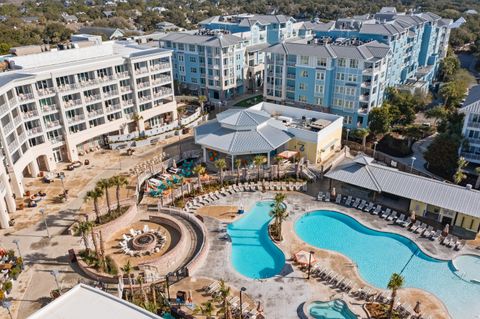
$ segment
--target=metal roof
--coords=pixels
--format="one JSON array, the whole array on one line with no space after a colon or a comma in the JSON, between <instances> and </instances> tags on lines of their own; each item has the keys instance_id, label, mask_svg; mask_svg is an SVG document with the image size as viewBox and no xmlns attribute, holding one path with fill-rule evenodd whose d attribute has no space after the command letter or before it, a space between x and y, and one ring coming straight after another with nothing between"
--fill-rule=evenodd
<instances>
[{"instance_id":1,"label":"metal roof","mask_svg":"<svg viewBox=\"0 0 480 319\"><path fill-rule=\"evenodd\" d=\"M468 94L467 98L463 104L464 105L460 110L460 112L465 113L471 113L480 114L480 85L477 85L470 88Z\"/></svg>"},{"instance_id":2,"label":"metal roof","mask_svg":"<svg viewBox=\"0 0 480 319\"><path fill-rule=\"evenodd\" d=\"M30 316L28 319L66 319L102 318L129 319L160 319L162 318L129 302L95 288L83 284L79 284Z\"/></svg>"},{"instance_id":3,"label":"metal roof","mask_svg":"<svg viewBox=\"0 0 480 319\"><path fill-rule=\"evenodd\" d=\"M242 40L241 38L233 35L228 34L207 36L205 35L198 35L186 33L177 32L173 32L168 34L160 39L162 41L171 41L177 43L189 44L193 44L214 47L221 47L221 48L230 46L235 45L241 42Z\"/></svg>"},{"instance_id":4,"label":"metal roof","mask_svg":"<svg viewBox=\"0 0 480 319\"><path fill-rule=\"evenodd\" d=\"M475 190L416 175L400 171L396 169L373 163L371 158L361 155L353 160L340 165L324 175L329 178L375 191L387 193L414 200L476 217L480 217L480 192Z\"/></svg>"},{"instance_id":5,"label":"metal roof","mask_svg":"<svg viewBox=\"0 0 480 319\"><path fill-rule=\"evenodd\" d=\"M217 119L220 124L224 124L237 127L239 129L243 129L246 127L256 127L261 124L271 119L271 116L267 113L263 111L244 109L229 109L221 113L217 114Z\"/></svg>"}]
</instances>

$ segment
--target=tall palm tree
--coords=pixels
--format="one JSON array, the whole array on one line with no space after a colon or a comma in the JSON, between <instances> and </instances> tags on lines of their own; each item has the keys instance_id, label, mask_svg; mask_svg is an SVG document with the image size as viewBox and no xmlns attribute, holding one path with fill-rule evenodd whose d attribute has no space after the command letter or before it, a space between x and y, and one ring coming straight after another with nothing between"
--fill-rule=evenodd
<instances>
[{"instance_id":1,"label":"tall palm tree","mask_svg":"<svg viewBox=\"0 0 480 319\"><path fill-rule=\"evenodd\" d=\"M279 239L281 240L282 238L282 222L286 220L288 216L288 214L284 205L274 205L273 209L270 212L270 216L274 218L274 223L277 233Z\"/></svg>"},{"instance_id":2,"label":"tall palm tree","mask_svg":"<svg viewBox=\"0 0 480 319\"><path fill-rule=\"evenodd\" d=\"M254 164L257 168L257 179L259 182L260 178L260 171L261 167L266 161L266 157L262 155L257 155L253 158L253 162Z\"/></svg>"},{"instance_id":3,"label":"tall palm tree","mask_svg":"<svg viewBox=\"0 0 480 319\"><path fill-rule=\"evenodd\" d=\"M207 101L207 97L203 95L201 95L198 97L198 101L200 104L202 114L205 113L204 107L204 103Z\"/></svg>"},{"instance_id":4,"label":"tall palm tree","mask_svg":"<svg viewBox=\"0 0 480 319\"><path fill-rule=\"evenodd\" d=\"M139 275L138 277L137 275L137 283L139 284L141 292L143 298L144 304L146 304L148 303L148 299L143 285L144 281L143 276Z\"/></svg>"},{"instance_id":5,"label":"tall palm tree","mask_svg":"<svg viewBox=\"0 0 480 319\"><path fill-rule=\"evenodd\" d=\"M480 187L480 167L476 167L478 168L475 168L475 173L478 175L476 180L475 187L477 189L479 189Z\"/></svg>"},{"instance_id":6,"label":"tall palm tree","mask_svg":"<svg viewBox=\"0 0 480 319\"><path fill-rule=\"evenodd\" d=\"M394 273L393 273L388 283L387 288L391 290L391 299L388 314L388 319L392 319L396 296L397 296L397 290L401 288L403 288L402 287L404 283L404 278L400 274Z\"/></svg>"},{"instance_id":7,"label":"tall palm tree","mask_svg":"<svg viewBox=\"0 0 480 319\"><path fill-rule=\"evenodd\" d=\"M129 184L127 178L123 176L119 175L115 175L117 176L113 176L110 180L112 186L115 187L115 192L117 204L117 210L120 211L120 189L125 186L125 187Z\"/></svg>"},{"instance_id":8,"label":"tall palm tree","mask_svg":"<svg viewBox=\"0 0 480 319\"><path fill-rule=\"evenodd\" d=\"M84 198L85 203L86 202L92 200L93 202L94 207L94 211L96 215L96 219L97 223L99 221L100 213L98 204L98 200L103 196L103 191L101 188L97 187L94 188L94 189L87 192Z\"/></svg>"},{"instance_id":9,"label":"tall palm tree","mask_svg":"<svg viewBox=\"0 0 480 319\"><path fill-rule=\"evenodd\" d=\"M92 232L93 228L93 224L91 222L87 221L80 221L75 225L73 229L75 234L78 235L82 236L86 251L89 253L90 249L88 241L88 235Z\"/></svg>"},{"instance_id":10,"label":"tall palm tree","mask_svg":"<svg viewBox=\"0 0 480 319\"><path fill-rule=\"evenodd\" d=\"M202 176L206 173L206 169L203 165L199 164L194 167L193 172L197 175L198 181L199 189L202 190L201 176Z\"/></svg>"},{"instance_id":11,"label":"tall palm tree","mask_svg":"<svg viewBox=\"0 0 480 319\"><path fill-rule=\"evenodd\" d=\"M275 162L277 166L277 177L278 181L280 179L281 163L283 159L283 158L279 156L275 156Z\"/></svg>"},{"instance_id":12,"label":"tall palm tree","mask_svg":"<svg viewBox=\"0 0 480 319\"><path fill-rule=\"evenodd\" d=\"M234 163L235 167L237 170L237 184L240 183L240 169L242 165L242 160L238 158L236 158Z\"/></svg>"},{"instance_id":13,"label":"tall palm tree","mask_svg":"<svg viewBox=\"0 0 480 319\"><path fill-rule=\"evenodd\" d=\"M129 259L126 264L121 268L121 271L126 274L127 274L128 280L129 278L129 283L132 300L133 300L133 284L131 274L133 270L133 268L131 265ZM123 278L122 279L123 281Z\"/></svg>"},{"instance_id":14,"label":"tall palm tree","mask_svg":"<svg viewBox=\"0 0 480 319\"><path fill-rule=\"evenodd\" d=\"M107 204L107 209L109 215L111 212L111 207L110 203L111 203L110 199L110 195L108 191L108 190L112 185L111 180L109 179L104 178L104 179L99 180L96 185L96 187L98 187L104 190L105 195Z\"/></svg>"},{"instance_id":15,"label":"tall palm tree","mask_svg":"<svg viewBox=\"0 0 480 319\"><path fill-rule=\"evenodd\" d=\"M286 197L287 196L283 193L276 193L274 197L274 205L277 206L281 206L283 203Z\"/></svg>"},{"instance_id":16,"label":"tall palm tree","mask_svg":"<svg viewBox=\"0 0 480 319\"><path fill-rule=\"evenodd\" d=\"M453 177L455 184L460 184L463 180L467 178L467 176L464 172L463 170L468 164L468 162L462 157L460 157L457 162L458 167Z\"/></svg>"},{"instance_id":17,"label":"tall palm tree","mask_svg":"<svg viewBox=\"0 0 480 319\"><path fill-rule=\"evenodd\" d=\"M214 164L217 169L219 169L220 176L220 180L222 187L223 185L223 172L224 170L227 166L225 159L222 158L215 161Z\"/></svg>"},{"instance_id":18,"label":"tall palm tree","mask_svg":"<svg viewBox=\"0 0 480 319\"><path fill-rule=\"evenodd\" d=\"M141 114L135 113L134 113L131 119L135 122L135 126L137 131L140 137L141 132L140 131L140 121L143 120L143 116L139 115Z\"/></svg>"},{"instance_id":19,"label":"tall palm tree","mask_svg":"<svg viewBox=\"0 0 480 319\"><path fill-rule=\"evenodd\" d=\"M212 318L212 314L215 309L215 307L211 300L202 303L194 309L193 313L196 314L204 315L208 319Z\"/></svg>"},{"instance_id":20,"label":"tall palm tree","mask_svg":"<svg viewBox=\"0 0 480 319\"><path fill-rule=\"evenodd\" d=\"M228 301L231 291L230 287L225 284L224 280L220 280L219 291L218 289L218 294L215 299L215 301L217 301L221 303L222 304L222 308L217 312L217 316L219 314L223 314L225 318L227 318L231 310L230 309L230 305Z\"/></svg>"},{"instance_id":21,"label":"tall palm tree","mask_svg":"<svg viewBox=\"0 0 480 319\"><path fill-rule=\"evenodd\" d=\"M370 133L369 129L365 128L360 128L355 130L355 136L362 139L362 145L364 151L366 147L366 139Z\"/></svg>"}]
</instances>

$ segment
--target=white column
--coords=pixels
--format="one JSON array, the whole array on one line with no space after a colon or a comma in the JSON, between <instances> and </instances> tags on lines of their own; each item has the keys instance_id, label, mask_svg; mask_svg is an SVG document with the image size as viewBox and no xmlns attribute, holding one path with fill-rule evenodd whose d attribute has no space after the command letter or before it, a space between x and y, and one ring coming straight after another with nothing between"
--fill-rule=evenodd
<instances>
[{"instance_id":1,"label":"white column","mask_svg":"<svg viewBox=\"0 0 480 319\"><path fill-rule=\"evenodd\" d=\"M6 192L5 199L7 206L8 211L11 213L15 212L16 210L16 204L14 199L13 196L10 184L7 177L6 173L1 175L1 181L5 186Z\"/></svg>"},{"instance_id":2,"label":"white column","mask_svg":"<svg viewBox=\"0 0 480 319\"><path fill-rule=\"evenodd\" d=\"M206 148L204 147L202 147L203 153L203 160L206 164L207 160L207 155Z\"/></svg>"},{"instance_id":3,"label":"white column","mask_svg":"<svg viewBox=\"0 0 480 319\"><path fill-rule=\"evenodd\" d=\"M268 152L267 155L267 166L270 167L270 152Z\"/></svg>"},{"instance_id":4,"label":"white column","mask_svg":"<svg viewBox=\"0 0 480 319\"><path fill-rule=\"evenodd\" d=\"M0 227L4 229L10 227L9 224L10 218L3 198L4 197L0 198Z\"/></svg>"},{"instance_id":5,"label":"white column","mask_svg":"<svg viewBox=\"0 0 480 319\"><path fill-rule=\"evenodd\" d=\"M10 175L11 180L10 184L12 187L13 191L15 194L17 198L23 198L24 194L24 187L22 182L22 178L17 177L16 173L15 172L11 172Z\"/></svg>"},{"instance_id":6,"label":"white column","mask_svg":"<svg viewBox=\"0 0 480 319\"><path fill-rule=\"evenodd\" d=\"M232 172L233 172L235 168L234 165L234 155L231 155L231 168Z\"/></svg>"},{"instance_id":7,"label":"white column","mask_svg":"<svg viewBox=\"0 0 480 319\"><path fill-rule=\"evenodd\" d=\"M40 172L39 167L37 162L35 158L29 165L29 169L32 176L32 177L37 178Z\"/></svg>"}]
</instances>

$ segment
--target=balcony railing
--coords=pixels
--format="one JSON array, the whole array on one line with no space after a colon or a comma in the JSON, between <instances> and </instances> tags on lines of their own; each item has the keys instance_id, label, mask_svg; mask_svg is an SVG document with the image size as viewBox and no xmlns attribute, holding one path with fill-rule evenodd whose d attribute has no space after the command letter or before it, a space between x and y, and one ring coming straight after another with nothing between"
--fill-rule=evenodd
<instances>
[{"instance_id":1,"label":"balcony railing","mask_svg":"<svg viewBox=\"0 0 480 319\"><path fill-rule=\"evenodd\" d=\"M17 101L15 97L11 97L13 98L9 99L9 105L12 107L17 104Z\"/></svg>"},{"instance_id":2,"label":"balcony railing","mask_svg":"<svg viewBox=\"0 0 480 319\"><path fill-rule=\"evenodd\" d=\"M168 95L172 93L172 90L170 89L162 89L156 92L154 92L153 96L156 98L162 97L163 96Z\"/></svg>"},{"instance_id":3,"label":"balcony railing","mask_svg":"<svg viewBox=\"0 0 480 319\"><path fill-rule=\"evenodd\" d=\"M127 100L122 100L121 104L124 106L134 105L133 104L133 100L131 99Z\"/></svg>"},{"instance_id":4,"label":"balcony railing","mask_svg":"<svg viewBox=\"0 0 480 319\"><path fill-rule=\"evenodd\" d=\"M5 104L0 105L0 114L7 114L9 112L9 108L7 104L3 103Z\"/></svg>"},{"instance_id":5,"label":"balcony railing","mask_svg":"<svg viewBox=\"0 0 480 319\"><path fill-rule=\"evenodd\" d=\"M85 120L85 116L83 115L76 115L78 116L71 117L70 116L67 120L69 124L75 123L78 122Z\"/></svg>"},{"instance_id":6,"label":"balcony railing","mask_svg":"<svg viewBox=\"0 0 480 319\"><path fill-rule=\"evenodd\" d=\"M137 87L140 88L144 88L150 86L150 83L148 82L139 82L141 83L137 83Z\"/></svg>"},{"instance_id":7,"label":"balcony railing","mask_svg":"<svg viewBox=\"0 0 480 319\"><path fill-rule=\"evenodd\" d=\"M110 113L121 109L121 105L119 104L114 104L106 108L106 113Z\"/></svg>"},{"instance_id":8,"label":"balcony railing","mask_svg":"<svg viewBox=\"0 0 480 319\"><path fill-rule=\"evenodd\" d=\"M171 77L169 76L165 76L161 77L157 77L156 79L152 80L152 84L156 85L157 84L162 84L167 83L171 81Z\"/></svg>"},{"instance_id":9,"label":"balcony railing","mask_svg":"<svg viewBox=\"0 0 480 319\"><path fill-rule=\"evenodd\" d=\"M128 92L132 90L132 89L129 85L127 86L121 86L120 89L121 92Z\"/></svg>"},{"instance_id":10,"label":"balcony railing","mask_svg":"<svg viewBox=\"0 0 480 319\"><path fill-rule=\"evenodd\" d=\"M57 111L57 109L56 105L45 105L41 107L42 111L44 112L48 112Z\"/></svg>"},{"instance_id":11,"label":"balcony railing","mask_svg":"<svg viewBox=\"0 0 480 319\"><path fill-rule=\"evenodd\" d=\"M66 84L58 86L58 91L63 92L70 90L73 90L78 88L81 86L77 83L74 83L70 84Z\"/></svg>"},{"instance_id":12,"label":"balcony railing","mask_svg":"<svg viewBox=\"0 0 480 319\"><path fill-rule=\"evenodd\" d=\"M4 127L5 134L6 132L7 134L14 129L14 126L13 122L8 122Z\"/></svg>"},{"instance_id":13,"label":"balcony railing","mask_svg":"<svg viewBox=\"0 0 480 319\"><path fill-rule=\"evenodd\" d=\"M55 91L53 87L48 87L50 88L45 88L37 90L38 95L42 96L55 93Z\"/></svg>"},{"instance_id":14,"label":"balcony railing","mask_svg":"<svg viewBox=\"0 0 480 319\"><path fill-rule=\"evenodd\" d=\"M37 117L39 115L37 111L35 110L31 110L29 111L23 112L23 117L27 119L30 118ZM15 118L14 121L15 123Z\"/></svg>"},{"instance_id":15,"label":"balcony railing","mask_svg":"<svg viewBox=\"0 0 480 319\"><path fill-rule=\"evenodd\" d=\"M18 94L18 99L21 101L26 101L34 98L34 94L32 93L26 93L22 94Z\"/></svg>"},{"instance_id":16,"label":"balcony railing","mask_svg":"<svg viewBox=\"0 0 480 319\"><path fill-rule=\"evenodd\" d=\"M155 64L149 68L152 69L150 70L155 71L165 69L169 69L170 67L170 63L166 62L168 63L161 63Z\"/></svg>"},{"instance_id":17,"label":"balcony railing","mask_svg":"<svg viewBox=\"0 0 480 319\"><path fill-rule=\"evenodd\" d=\"M478 128L480 128L480 122L478 122L468 121L467 123L467 127Z\"/></svg>"},{"instance_id":18,"label":"balcony railing","mask_svg":"<svg viewBox=\"0 0 480 319\"><path fill-rule=\"evenodd\" d=\"M111 90L113 91L104 92L104 96L106 97L110 97L118 95L120 93L116 90Z\"/></svg>"},{"instance_id":19,"label":"balcony railing","mask_svg":"<svg viewBox=\"0 0 480 319\"><path fill-rule=\"evenodd\" d=\"M88 113L88 117L91 118L99 116L104 114L103 110L101 109L97 109L99 110L93 110Z\"/></svg>"},{"instance_id":20,"label":"balcony railing","mask_svg":"<svg viewBox=\"0 0 480 319\"><path fill-rule=\"evenodd\" d=\"M8 144L8 146L9 152L12 153L18 148L19 144L17 140L15 140Z\"/></svg>"},{"instance_id":21,"label":"balcony railing","mask_svg":"<svg viewBox=\"0 0 480 319\"><path fill-rule=\"evenodd\" d=\"M122 78L129 77L129 72L127 71L123 72L121 72L116 74L118 78Z\"/></svg>"},{"instance_id":22,"label":"balcony railing","mask_svg":"<svg viewBox=\"0 0 480 319\"><path fill-rule=\"evenodd\" d=\"M144 97L140 97L138 98L139 102L142 102L140 103L144 102L149 101L151 100L151 96L142 96Z\"/></svg>"},{"instance_id":23,"label":"balcony railing","mask_svg":"<svg viewBox=\"0 0 480 319\"><path fill-rule=\"evenodd\" d=\"M64 141L64 137L62 136L57 136L55 137L49 138L49 141L53 144L55 144L60 143Z\"/></svg>"},{"instance_id":24,"label":"balcony railing","mask_svg":"<svg viewBox=\"0 0 480 319\"><path fill-rule=\"evenodd\" d=\"M74 107L75 106L81 105L82 103L81 99L75 99L77 100L72 100L64 101L64 104L66 108Z\"/></svg>"},{"instance_id":25,"label":"balcony railing","mask_svg":"<svg viewBox=\"0 0 480 319\"><path fill-rule=\"evenodd\" d=\"M466 138L470 144L476 144L480 145L480 138L473 138L467 137L469 138Z\"/></svg>"},{"instance_id":26,"label":"balcony railing","mask_svg":"<svg viewBox=\"0 0 480 319\"><path fill-rule=\"evenodd\" d=\"M135 70L135 74L139 74L148 73L149 71L149 69L145 67L144 68L140 68Z\"/></svg>"},{"instance_id":27,"label":"balcony railing","mask_svg":"<svg viewBox=\"0 0 480 319\"><path fill-rule=\"evenodd\" d=\"M32 136L42 133L42 128L40 127L37 127L33 128L29 130L27 130L27 135L31 137Z\"/></svg>"},{"instance_id":28,"label":"balcony railing","mask_svg":"<svg viewBox=\"0 0 480 319\"><path fill-rule=\"evenodd\" d=\"M467 153L463 152L460 154L468 161L480 161L480 154Z\"/></svg>"},{"instance_id":29,"label":"balcony railing","mask_svg":"<svg viewBox=\"0 0 480 319\"><path fill-rule=\"evenodd\" d=\"M59 120L55 120L55 121L46 122L46 127L50 129L51 128L57 127L61 125Z\"/></svg>"},{"instance_id":30,"label":"balcony railing","mask_svg":"<svg viewBox=\"0 0 480 319\"><path fill-rule=\"evenodd\" d=\"M23 143L27 138L27 134L23 131L19 136L18 138L20 143Z\"/></svg>"}]
</instances>

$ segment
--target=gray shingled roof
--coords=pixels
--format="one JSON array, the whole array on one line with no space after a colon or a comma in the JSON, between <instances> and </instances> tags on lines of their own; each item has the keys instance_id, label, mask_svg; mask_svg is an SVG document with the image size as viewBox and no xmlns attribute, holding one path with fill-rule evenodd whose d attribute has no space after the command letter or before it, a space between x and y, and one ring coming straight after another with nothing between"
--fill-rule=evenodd
<instances>
[{"instance_id":1,"label":"gray shingled roof","mask_svg":"<svg viewBox=\"0 0 480 319\"><path fill-rule=\"evenodd\" d=\"M170 41L178 43L190 44L194 44L213 47L226 47L240 43L242 39L234 35L226 34L219 36L215 36L197 35L186 33L177 32L173 32L168 34L160 39L162 41Z\"/></svg>"},{"instance_id":2,"label":"gray shingled roof","mask_svg":"<svg viewBox=\"0 0 480 319\"><path fill-rule=\"evenodd\" d=\"M267 113L263 111L252 110L246 109L229 109L221 113L217 114L217 119L219 123L231 126L239 127L241 130L243 126L244 127L255 127L271 119L271 116Z\"/></svg>"},{"instance_id":3,"label":"gray shingled roof","mask_svg":"<svg viewBox=\"0 0 480 319\"><path fill-rule=\"evenodd\" d=\"M329 178L375 191L387 193L433 205L472 216L480 217L480 192L475 190L470 190L464 187L459 186L420 176L404 172L388 167L372 163L372 159L361 155L352 161L342 164L328 172L325 176Z\"/></svg>"}]
</instances>

